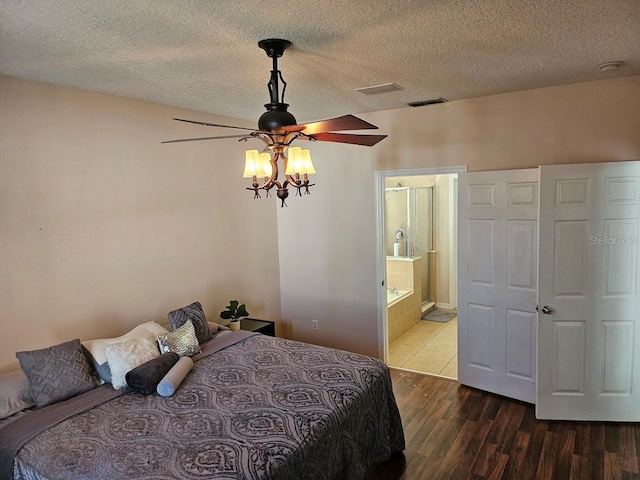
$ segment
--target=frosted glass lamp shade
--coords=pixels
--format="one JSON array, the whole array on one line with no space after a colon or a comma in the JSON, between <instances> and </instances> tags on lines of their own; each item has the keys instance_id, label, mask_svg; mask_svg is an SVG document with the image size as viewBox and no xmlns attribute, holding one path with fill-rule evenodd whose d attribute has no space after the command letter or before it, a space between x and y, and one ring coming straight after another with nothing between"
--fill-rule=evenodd
<instances>
[{"instance_id":1,"label":"frosted glass lamp shade","mask_svg":"<svg viewBox=\"0 0 640 480\"><path fill-rule=\"evenodd\" d=\"M249 150L245 152L245 167L243 175L244 178L260 177L269 176L265 172L262 161L261 161L259 152L256 150ZM271 166L269 164L269 170L271 170Z\"/></svg>"},{"instance_id":2,"label":"frosted glass lamp shade","mask_svg":"<svg viewBox=\"0 0 640 480\"><path fill-rule=\"evenodd\" d=\"M287 151L287 166L285 171L285 175L293 175L297 172L297 168L298 158L300 155L301 147L289 147Z\"/></svg>"},{"instance_id":3,"label":"frosted glass lamp shade","mask_svg":"<svg viewBox=\"0 0 640 480\"><path fill-rule=\"evenodd\" d=\"M315 174L316 172L312 163L309 150L304 150L299 147L290 147L288 150L288 161L285 173L287 175L302 174Z\"/></svg>"},{"instance_id":4,"label":"frosted glass lamp shade","mask_svg":"<svg viewBox=\"0 0 640 480\"><path fill-rule=\"evenodd\" d=\"M301 166L302 170L300 173L312 174L316 173L315 169L311 160L310 151L307 149L303 149L301 152Z\"/></svg>"},{"instance_id":5,"label":"frosted glass lamp shade","mask_svg":"<svg viewBox=\"0 0 640 480\"><path fill-rule=\"evenodd\" d=\"M245 152L245 167L243 175L243 178L250 178L256 175L256 171L259 159L259 152L256 150L249 150Z\"/></svg>"},{"instance_id":6,"label":"frosted glass lamp shade","mask_svg":"<svg viewBox=\"0 0 640 480\"><path fill-rule=\"evenodd\" d=\"M273 169L271 163L271 154L267 152L259 153L259 159L260 167L263 173L263 176L267 177L271 177Z\"/></svg>"}]
</instances>

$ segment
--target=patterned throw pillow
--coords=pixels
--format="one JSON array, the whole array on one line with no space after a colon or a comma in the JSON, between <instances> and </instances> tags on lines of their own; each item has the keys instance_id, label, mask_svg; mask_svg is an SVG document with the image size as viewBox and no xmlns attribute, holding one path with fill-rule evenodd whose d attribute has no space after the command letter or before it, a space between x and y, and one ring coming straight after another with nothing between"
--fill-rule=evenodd
<instances>
[{"instance_id":1,"label":"patterned throw pillow","mask_svg":"<svg viewBox=\"0 0 640 480\"><path fill-rule=\"evenodd\" d=\"M20 363L21 367L29 382L29 397L38 408L67 399L95 388L97 384L92 369L85 356L79 339L74 340L40 350L17 352L16 356Z\"/></svg>"},{"instance_id":2,"label":"patterned throw pillow","mask_svg":"<svg viewBox=\"0 0 640 480\"><path fill-rule=\"evenodd\" d=\"M193 323L198 341L201 344L213 338L204 314L201 304L197 302L192 303L192 304L168 313L168 319L173 329L176 330L187 322L187 320L191 320Z\"/></svg>"},{"instance_id":3,"label":"patterned throw pillow","mask_svg":"<svg viewBox=\"0 0 640 480\"><path fill-rule=\"evenodd\" d=\"M159 356L160 354L156 341L157 336L149 332L146 336L132 339L124 342L108 345L105 349L105 353L111 373L112 387L117 390L127 386L126 377L126 373L140 365Z\"/></svg>"},{"instance_id":4,"label":"patterned throw pillow","mask_svg":"<svg viewBox=\"0 0 640 480\"><path fill-rule=\"evenodd\" d=\"M165 334L158 335L158 344L162 353L172 352L176 353L180 356L188 356L190 357L200 352L200 348L193 324L191 320L187 320L185 324L172 332Z\"/></svg>"}]
</instances>

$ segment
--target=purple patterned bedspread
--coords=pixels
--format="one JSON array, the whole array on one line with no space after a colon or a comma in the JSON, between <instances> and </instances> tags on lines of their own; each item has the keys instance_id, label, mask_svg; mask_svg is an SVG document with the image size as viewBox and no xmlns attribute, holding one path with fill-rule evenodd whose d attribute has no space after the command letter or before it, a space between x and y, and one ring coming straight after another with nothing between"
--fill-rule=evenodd
<instances>
[{"instance_id":1,"label":"purple patterned bedspread","mask_svg":"<svg viewBox=\"0 0 640 480\"><path fill-rule=\"evenodd\" d=\"M172 397L146 396L128 393L61 422L27 441L14 459L13 478L31 480L78 479L292 479L361 479L369 465L389 459L391 453L404 450L404 436L387 366L375 359L351 353L268 336L254 335L196 361L194 368Z\"/></svg>"}]
</instances>

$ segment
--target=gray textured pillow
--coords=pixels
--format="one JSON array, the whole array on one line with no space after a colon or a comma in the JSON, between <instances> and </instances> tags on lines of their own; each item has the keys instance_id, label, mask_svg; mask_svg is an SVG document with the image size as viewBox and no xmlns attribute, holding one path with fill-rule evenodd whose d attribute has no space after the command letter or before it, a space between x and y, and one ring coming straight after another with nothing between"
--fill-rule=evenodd
<instances>
[{"instance_id":1,"label":"gray textured pillow","mask_svg":"<svg viewBox=\"0 0 640 480\"><path fill-rule=\"evenodd\" d=\"M22 370L18 369L9 372L0 374L0 420L4 419L20 411L33 406L33 404L29 399L28 394L29 384L27 378Z\"/></svg>"},{"instance_id":2,"label":"gray textured pillow","mask_svg":"<svg viewBox=\"0 0 640 480\"><path fill-rule=\"evenodd\" d=\"M38 408L67 399L90 390L97 386L93 371L84 354L79 339L74 340L40 350L17 352L16 356L20 363L21 367L29 382L29 398Z\"/></svg>"},{"instance_id":3,"label":"gray textured pillow","mask_svg":"<svg viewBox=\"0 0 640 480\"><path fill-rule=\"evenodd\" d=\"M187 320L191 320L195 330L198 341L201 344L213 338L204 314L201 304L197 302L192 303L192 304L168 313L168 319L173 329L176 330L187 322Z\"/></svg>"},{"instance_id":4,"label":"gray textured pillow","mask_svg":"<svg viewBox=\"0 0 640 480\"><path fill-rule=\"evenodd\" d=\"M200 352L200 348L199 344L192 321L188 320L185 324L172 332L165 334L158 335L158 342L160 350L163 353L171 352L176 353L180 356L192 356Z\"/></svg>"}]
</instances>

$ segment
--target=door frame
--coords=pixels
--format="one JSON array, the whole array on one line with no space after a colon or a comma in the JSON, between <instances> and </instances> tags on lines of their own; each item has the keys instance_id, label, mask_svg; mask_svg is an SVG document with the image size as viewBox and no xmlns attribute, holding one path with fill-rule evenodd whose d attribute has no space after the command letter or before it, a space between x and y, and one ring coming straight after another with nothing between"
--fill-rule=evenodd
<instances>
[{"instance_id":1,"label":"door frame","mask_svg":"<svg viewBox=\"0 0 640 480\"><path fill-rule=\"evenodd\" d=\"M461 166L437 167L429 167L413 169L391 170L375 171L376 232L376 267L377 289L377 313L378 335L378 356L382 361L387 362L388 350L387 307L385 278L386 280L386 255L384 230L385 192L385 181L387 177L414 176L425 176L463 173L467 171L467 165Z\"/></svg>"},{"instance_id":2,"label":"door frame","mask_svg":"<svg viewBox=\"0 0 640 480\"><path fill-rule=\"evenodd\" d=\"M458 176L455 177L450 177L449 188L451 193L450 196L450 200L449 211L452 212L451 218L456 220L449 223L449 238L454 240L457 246L458 230ZM458 276L450 273L449 276L449 285L450 299L449 297L450 308L454 309L458 307ZM457 273L458 257L458 247L454 250L450 250L450 256L449 260L450 272L452 271Z\"/></svg>"}]
</instances>

